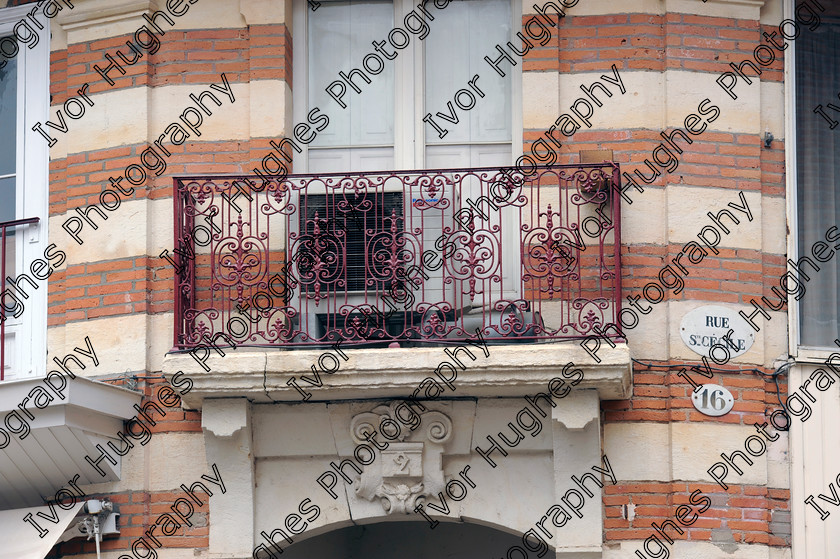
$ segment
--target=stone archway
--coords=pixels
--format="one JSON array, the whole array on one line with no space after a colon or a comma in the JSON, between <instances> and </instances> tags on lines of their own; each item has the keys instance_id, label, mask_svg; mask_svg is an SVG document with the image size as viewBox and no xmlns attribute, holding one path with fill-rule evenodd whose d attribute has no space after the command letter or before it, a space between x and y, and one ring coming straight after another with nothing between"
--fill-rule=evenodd
<instances>
[{"instance_id":1,"label":"stone archway","mask_svg":"<svg viewBox=\"0 0 840 559\"><path fill-rule=\"evenodd\" d=\"M284 552L282 559L484 559L495 557L503 557L511 546L522 545L520 537L490 527L466 523L441 522L434 530L425 522L380 522L364 525L355 525L333 530L291 545Z\"/></svg>"}]
</instances>

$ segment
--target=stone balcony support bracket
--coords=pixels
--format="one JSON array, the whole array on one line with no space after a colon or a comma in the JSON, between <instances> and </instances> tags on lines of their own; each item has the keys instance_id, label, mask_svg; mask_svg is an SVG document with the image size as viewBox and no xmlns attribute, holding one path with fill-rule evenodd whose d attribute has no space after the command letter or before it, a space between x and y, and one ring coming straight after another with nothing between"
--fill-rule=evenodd
<instances>
[{"instance_id":1,"label":"stone balcony support bracket","mask_svg":"<svg viewBox=\"0 0 840 559\"><path fill-rule=\"evenodd\" d=\"M244 398L206 399L202 412L202 427L204 432L206 457L208 465L215 464L225 485L225 493L215 492L210 499L210 557L243 559L252 557L254 534L254 469L250 402Z\"/></svg>"},{"instance_id":2,"label":"stone balcony support bracket","mask_svg":"<svg viewBox=\"0 0 840 559\"><path fill-rule=\"evenodd\" d=\"M600 415L600 399L596 390L581 390L574 393L564 400L563 404L552 409L553 441L554 489L555 503L576 502L575 491L586 501L581 511L583 519L573 517L570 522L575 522L575 530L558 530L554 542L556 559L598 559L602 558L603 526L602 490L594 481L585 479L585 473L595 474L600 480L601 475L593 473L592 466L603 467ZM594 496L590 497L585 490L571 480L572 475L578 476L583 484ZM609 484L609 480L604 479L603 484Z\"/></svg>"}]
</instances>

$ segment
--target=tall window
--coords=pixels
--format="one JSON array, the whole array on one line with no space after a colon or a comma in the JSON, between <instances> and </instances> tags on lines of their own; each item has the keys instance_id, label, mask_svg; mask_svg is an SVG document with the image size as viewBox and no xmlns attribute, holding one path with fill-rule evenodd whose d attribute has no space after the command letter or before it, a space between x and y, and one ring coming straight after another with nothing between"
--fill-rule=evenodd
<instances>
[{"instance_id":1,"label":"tall window","mask_svg":"<svg viewBox=\"0 0 840 559\"><path fill-rule=\"evenodd\" d=\"M0 149L0 223L14 220L17 214L16 210L17 142L17 123L18 66L16 59L10 59L0 70L0 130L3 136L3 149ZM13 266L13 261L8 263Z\"/></svg>"},{"instance_id":2,"label":"tall window","mask_svg":"<svg viewBox=\"0 0 840 559\"><path fill-rule=\"evenodd\" d=\"M449 169L512 165L514 131L521 121L519 96L514 93L522 63L501 63L507 74L501 77L483 58L497 59L496 45L511 41L515 0L440 0L418 5L417 0L325 0L313 11L302 1L295 5L295 38L294 123L311 122L318 135L308 144L304 133L298 139L302 152L294 152L294 172L313 174L396 170ZM310 182L297 205L302 215L291 226L292 247L318 246L315 231L322 231L326 215L349 227L317 253L317 266L300 259L295 270L302 283L309 283L300 291L300 329L316 338L365 303L386 310L381 298L406 262L420 263L420 253L429 249L458 209L456 202L425 213L422 236L405 221L420 219L400 181L380 179L381 184L368 184L364 193ZM420 290L427 300L455 302L455 282L444 283L440 268L420 287L414 307L395 313L397 333L417 318ZM467 180L460 185L460 197L473 199L477 185ZM361 213L353 226L347 217L353 207ZM329 118L328 125L320 121L321 114ZM445 196L459 198L448 190Z\"/></svg>"},{"instance_id":3,"label":"tall window","mask_svg":"<svg viewBox=\"0 0 840 559\"><path fill-rule=\"evenodd\" d=\"M819 242L829 243L832 254L840 239L828 242L831 237L840 237L837 229L830 233L831 227L840 227L840 123L840 112L827 106L840 107L840 6L836 3L823 3L827 12L820 13L821 23L814 31L803 31L795 43L795 64L796 166L798 221L797 233L798 257L807 257L821 269L817 272L807 264L801 267L809 279L805 284L806 293L799 301L800 345L811 347L833 347L833 340L838 337L838 318L840 314L840 256L823 263L814 255L813 248Z\"/></svg>"},{"instance_id":4,"label":"tall window","mask_svg":"<svg viewBox=\"0 0 840 559\"><path fill-rule=\"evenodd\" d=\"M324 1L316 11L307 10L305 2L298 6L295 29L305 29L305 37L295 36L295 68L305 67L305 79L295 80L295 122L305 122L307 113L317 107L331 120L295 161L296 172L339 172L374 170L469 167L512 164L513 123L517 120L512 82L521 65L511 67L503 78L484 61L484 56L498 57L495 46L511 40L512 0L453 0L442 10L430 2L425 4L429 17L408 0L368 0ZM346 90L341 99L346 108L342 108L327 91L333 81L342 82L332 91ZM428 113L445 133L444 137L423 118ZM372 57L365 67L364 58L373 52L382 62L382 69ZM407 27L418 29L425 24L427 31L411 32ZM477 75L472 87L467 84Z\"/></svg>"},{"instance_id":5,"label":"tall window","mask_svg":"<svg viewBox=\"0 0 840 559\"><path fill-rule=\"evenodd\" d=\"M35 278L30 264L37 258L43 258L47 243L48 198L47 194L48 152L46 143L30 128L37 122L48 118L49 33L48 20L43 15L37 16L45 28L39 31L36 42L32 35L21 32L22 27L17 25L21 40L15 37L15 25L25 19L31 5L0 9L0 139L0 223L39 217L41 223L8 228L6 241L2 249L5 262L6 288L0 296L3 324L3 379L9 379L45 374L47 291L46 281ZM46 270L36 267L36 274Z\"/></svg>"}]
</instances>

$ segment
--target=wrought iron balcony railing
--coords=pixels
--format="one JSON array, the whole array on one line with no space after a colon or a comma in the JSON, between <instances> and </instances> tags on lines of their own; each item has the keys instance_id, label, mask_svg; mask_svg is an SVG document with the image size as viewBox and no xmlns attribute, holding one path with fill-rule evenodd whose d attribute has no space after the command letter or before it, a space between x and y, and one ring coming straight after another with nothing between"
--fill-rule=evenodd
<instances>
[{"instance_id":1,"label":"wrought iron balcony railing","mask_svg":"<svg viewBox=\"0 0 840 559\"><path fill-rule=\"evenodd\" d=\"M374 172L290 176L281 181L266 182L255 176L199 176L174 179L175 227L175 347L188 348L213 340L219 345L254 346L290 346L323 345L342 339L348 344L409 344L474 337L477 330L493 342L575 338L591 334L594 327L617 322L620 302L619 201L612 201L611 192L619 187L619 166L608 163L538 167L530 177L508 168Z\"/></svg>"}]
</instances>

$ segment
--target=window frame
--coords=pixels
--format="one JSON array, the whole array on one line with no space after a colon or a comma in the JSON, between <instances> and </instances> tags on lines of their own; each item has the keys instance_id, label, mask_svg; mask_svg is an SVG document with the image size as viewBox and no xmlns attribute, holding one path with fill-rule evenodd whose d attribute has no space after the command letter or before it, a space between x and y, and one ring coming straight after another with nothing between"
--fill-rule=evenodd
<instances>
[{"instance_id":1,"label":"window frame","mask_svg":"<svg viewBox=\"0 0 840 559\"><path fill-rule=\"evenodd\" d=\"M48 244L49 214L49 146L32 128L35 123L46 121L50 116L49 76L50 72L50 19L36 16L45 29L39 29L39 42L31 48L21 43L16 57L18 68L17 75L16 168L16 219L39 217L41 221L36 225L21 226L16 229L16 276L25 273L32 277L28 266L35 258L42 258ZM12 366L6 380L46 375L48 290L49 278L43 281L32 278L38 285L38 289L25 288L28 298L23 299L24 309L22 316L16 319L7 319L6 326L14 328L16 335ZM34 3L0 9L0 36L13 35L13 26L31 11Z\"/></svg>"},{"instance_id":2,"label":"window frame","mask_svg":"<svg viewBox=\"0 0 840 559\"><path fill-rule=\"evenodd\" d=\"M395 65L394 138L394 170L419 170L427 168L426 161L425 124L422 120L426 113L424 88L425 70L424 43L412 35L411 44L393 61ZM295 0L293 4L293 28L294 69L298 69L291 94L293 123L287 129L299 122L305 122L308 108L308 72L309 64L308 41L308 27L309 7L305 1ZM514 165L523 148L522 74L523 60L518 60L517 65L509 67L512 75L511 94L511 160L505 164ZM509 0L511 5L511 33L509 39L513 44L517 44L516 32L522 30L522 0ZM301 152L293 151L293 162L295 173L309 173L309 145L300 143ZM392 0L394 8L394 22L400 22L413 9L416 2L409 0ZM481 142L466 145L481 146ZM329 116L331 111L321 110Z\"/></svg>"},{"instance_id":3,"label":"window frame","mask_svg":"<svg viewBox=\"0 0 840 559\"><path fill-rule=\"evenodd\" d=\"M788 228L787 237L787 258L796 261L803 255L799 251L798 226L798 190L796 140L797 129L796 116L796 41L789 41L789 47L786 52L784 65L785 125L785 144L786 208ZM830 346L822 347L809 346L801 344L801 333L800 320L801 306L792 294L787 294L789 355L799 363L822 364L833 353L837 352L838 348ZM784 19L794 19L795 0L784 0ZM784 267L787 271L787 262Z\"/></svg>"}]
</instances>

